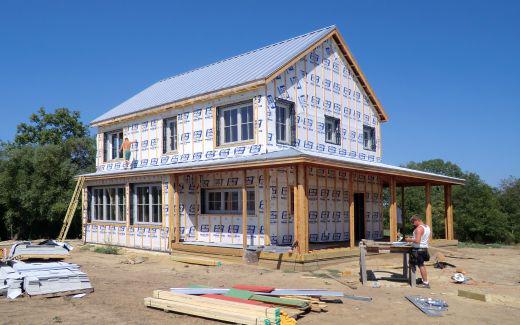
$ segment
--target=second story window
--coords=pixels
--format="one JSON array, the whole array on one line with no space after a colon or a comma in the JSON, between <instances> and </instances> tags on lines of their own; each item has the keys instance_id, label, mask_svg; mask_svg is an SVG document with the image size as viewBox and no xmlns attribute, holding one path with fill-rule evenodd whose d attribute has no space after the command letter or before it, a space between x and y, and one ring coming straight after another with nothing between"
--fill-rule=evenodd
<instances>
[{"instance_id":1,"label":"second story window","mask_svg":"<svg viewBox=\"0 0 520 325\"><path fill-rule=\"evenodd\" d=\"M277 143L291 145L294 143L295 135L295 123L294 104L288 101L282 100L277 100L276 105L276 135Z\"/></svg>"},{"instance_id":2,"label":"second story window","mask_svg":"<svg viewBox=\"0 0 520 325\"><path fill-rule=\"evenodd\" d=\"M120 129L104 133L104 161L108 161L118 159L123 159L123 152L121 146L123 143L123 131Z\"/></svg>"},{"instance_id":3,"label":"second story window","mask_svg":"<svg viewBox=\"0 0 520 325\"><path fill-rule=\"evenodd\" d=\"M373 127L368 126L364 125L363 128L363 139L364 149L366 150L375 151L376 149L376 143L375 128Z\"/></svg>"},{"instance_id":4,"label":"second story window","mask_svg":"<svg viewBox=\"0 0 520 325\"><path fill-rule=\"evenodd\" d=\"M244 141L253 140L254 137L253 132L254 128L253 111L253 106L251 101L230 106L219 107L217 113L217 145L222 145L242 142Z\"/></svg>"},{"instance_id":5,"label":"second story window","mask_svg":"<svg viewBox=\"0 0 520 325\"><path fill-rule=\"evenodd\" d=\"M341 134L340 129L340 119L329 116L325 116L325 142L330 143L338 145L340 144L340 139Z\"/></svg>"},{"instance_id":6,"label":"second story window","mask_svg":"<svg viewBox=\"0 0 520 325\"><path fill-rule=\"evenodd\" d=\"M172 152L177 151L177 117L174 117L163 120L163 153Z\"/></svg>"}]
</instances>

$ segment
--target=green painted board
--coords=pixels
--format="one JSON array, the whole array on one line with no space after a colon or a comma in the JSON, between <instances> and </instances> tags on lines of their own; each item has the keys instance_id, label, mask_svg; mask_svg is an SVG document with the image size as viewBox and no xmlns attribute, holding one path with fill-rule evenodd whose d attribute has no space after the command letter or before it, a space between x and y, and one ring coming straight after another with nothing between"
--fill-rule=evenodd
<instances>
[{"instance_id":1,"label":"green painted board","mask_svg":"<svg viewBox=\"0 0 520 325\"><path fill-rule=\"evenodd\" d=\"M270 296L256 295L256 294L249 298L247 299L258 301L275 304L288 306L300 308L306 308L309 306L306 302L298 300L291 299L281 298Z\"/></svg>"},{"instance_id":2,"label":"green painted board","mask_svg":"<svg viewBox=\"0 0 520 325\"><path fill-rule=\"evenodd\" d=\"M253 295L254 297L254 293L250 291L237 289L232 288L225 294L224 295L226 296L244 299L250 299Z\"/></svg>"}]
</instances>

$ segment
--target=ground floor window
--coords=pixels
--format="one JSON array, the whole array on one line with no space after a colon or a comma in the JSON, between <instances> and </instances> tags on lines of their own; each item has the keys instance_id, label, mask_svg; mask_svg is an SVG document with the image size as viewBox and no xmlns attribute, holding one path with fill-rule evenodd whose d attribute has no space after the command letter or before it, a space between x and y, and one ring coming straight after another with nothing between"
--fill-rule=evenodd
<instances>
[{"instance_id":1,"label":"ground floor window","mask_svg":"<svg viewBox=\"0 0 520 325\"><path fill-rule=\"evenodd\" d=\"M203 211L201 212L208 214L242 214L242 189L212 189L210 190L204 190L201 196ZM250 215L255 212L255 191L252 189L248 189L246 198L247 204L247 211Z\"/></svg>"},{"instance_id":2,"label":"ground floor window","mask_svg":"<svg viewBox=\"0 0 520 325\"><path fill-rule=\"evenodd\" d=\"M133 219L135 223L152 223L157 224L162 223L162 188L161 184L136 184L134 187L132 204L133 212Z\"/></svg>"},{"instance_id":3,"label":"ground floor window","mask_svg":"<svg viewBox=\"0 0 520 325\"><path fill-rule=\"evenodd\" d=\"M122 185L121 187L95 187L91 189L90 203L91 207L90 209L91 213L91 220L100 221L113 221L124 222L126 219L125 213L126 209L126 196L125 189Z\"/></svg>"}]
</instances>

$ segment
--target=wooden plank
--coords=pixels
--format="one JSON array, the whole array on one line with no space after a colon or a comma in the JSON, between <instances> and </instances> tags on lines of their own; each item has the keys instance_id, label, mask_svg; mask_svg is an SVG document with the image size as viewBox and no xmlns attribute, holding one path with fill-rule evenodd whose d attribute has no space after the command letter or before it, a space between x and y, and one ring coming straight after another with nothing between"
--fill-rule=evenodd
<instances>
[{"instance_id":1,"label":"wooden plank","mask_svg":"<svg viewBox=\"0 0 520 325\"><path fill-rule=\"evenodd\" d=\"M188 264L192 264L208 266L221 266L222 262L212 259L192 256L176 255L172 255L172 259L173 261L180 262Z\"/></svg>"},{"instance_id":2,"label":"wooden plank","mask_svg":"<svg viewBox=\"0 0 520 325\"><path fill-rule=\"evenodd\" d=\"M297 165L297 193L298 199L296 200L298 205L295 210L295 237L298 244L299 253L303 254L307 253L309 249L308 228L308 199L306 191L306 168L303 164Z\"/></svg>"},{"instance_id":3,"label":"wooden plank","mask_svg":"<svg viewBox=\"0 0 520 325\"><path fill-rule=\"evenodd\" d=\"M169 229L168 238L168 247L171 251L171 244L173 240L175 231L175 227L174 225L175 221L174 213L175 209L174 196L174 176L170 174L168 177L168 225ZM177 241L179 237L175 237Z\"/></svg>"},{"instance_id":4,"label":"wooden plank","mask_svg":"<svg viewBox=\"0 0 520 325\"><path fill-rule=\"evenodd\" d=\"M433 237L432 215L431 194L431 185L430 183L426 183L425 188L425 218L426 223L430 228L430 242Z\"/></svg>"},{"instance_id":5,"label":"wooden plank","mask_svg":"<svg viewBox=\"0 0 520 325\"><path fill-rule=\"evenodd\" d=\"M271 244L270 237L270 215L271 211L270 200L270 174L268 168L263 168L264 182L264 242L267 247Z\"/></svg>"},{"instance_id":6,"label":"wooden plank","mask_svg":"<svg viewBox=\"0 0 520 325\"><path fill-rule=\"evenodd\" d=\"M242 241L244 251L246 250L247 246L248 237L247 230L247 215L248 217L247 210L247 198L246 177L246 169L244 169L242 173L242 227L243 243Z\"/></svg>"},{"instance_id":7,"label":"wooden plank","mask_svg":"<svg viewBox=\"0 0 520 325\"><path fill-rule=\"evenodd\" d=\"M245 299L238 298L225 296L224 295L214 294L206 294L201 296L202 297L210 298L227 301L237 302L245 304L252 305L267 307L272 307L272 305L264 303L257 301Z\"/></svg>"},{"instance_id":8,"label":"wooden plank","mask_svg":"<svg viewBox=\"0 0 520 325\"><path fill-rule=\"evenodd\" d=\"M393 242L397 240L397 213L396 192L396 181L394 177L391 177L390 182L390 242Z\"/></svg>"},{"instance_id":9,"label":"wooden plank","mask_svg":"<svg viewBox=\"0 0 520 325\"><path fill-rule=\"evenodd\" d=\"M181 227L179 208L179 178L177 174L174 175L173 198L174 222L175 240L176 243L179 243L181 238L180 237L180 225Z\"/></svg>"},{"instance_id":10,"label":"wooden plank","mask_svg":"<svg viewBox=\"0 0 520 325\"><path fill-rule=\"evenodd\" d=\"M460 289L458 289L458 296L481 301L485 302L489 300L488 299L487 294L478 292L471 291Z\"/></svg>"},{"instance_id":11,"label":"wooden plank","mask_svg":"<svg viewBox=\"0 0 520 325\"><path fill-rule=\"evenodd\" d=\"M46 298L61 297L79 294L85 293L86 294L93 292L95 290L92 288L85 288L87 289L82 289L65 291L36 295L26 295L32 299L37 298Z\"/></svg>"},{"instance_id":12,"label":"wooden plank","mask_svg":"<svg viewBox=\"0 0 520 325\"><path fill-rule=\"evenodd\" d=\"M350 246L352 249L355 245L355 237L354 216L355 212L354 205L354 198L353 177L353 172L349 172L348 176L349 198L349 228Z\"/></svg>"},{"instance_id":13,"label":"wooden plank","mask_svg":"<svg viewBox=\"0 0 520 325\"><path fill-rule=\"evenodd\" d=\"M451 185L445 185L444 187L445 203L445 238L448 240L453 240L454 238L453 223L453 216L452 193L452 189Z\"/></svg>"},{"instance_id":14,"label":"wooden plank","mask_svg":"<svg viewBox=\"0 0 520 325\"><path fill-rule=\"evenodd\" d=\"M257 305L245 304L241 302L224 300L217 300L213 298L185 294L175 293L163 290L153 290L153 297L157 299L162 299L168 301L190 304L194 304L211 308L228 311L243 313L260 315L269 317L279 315L280 309L275 307L275 308Z\"/></svg>"},{"instance_id":15,"label":"wooden plank","mask_svg":"<svg viewBox=\"0 0 520 325\"><path fill-rule=\"evenodd\" d=\"M183 314L185 314L232 323L257 325L265 322L265 317L243 314L232 311L221 310L209 308L206 306L201 306L192 304L147 297L144 301L145 306L171 311Z\"/></svg>"}]
</instances>

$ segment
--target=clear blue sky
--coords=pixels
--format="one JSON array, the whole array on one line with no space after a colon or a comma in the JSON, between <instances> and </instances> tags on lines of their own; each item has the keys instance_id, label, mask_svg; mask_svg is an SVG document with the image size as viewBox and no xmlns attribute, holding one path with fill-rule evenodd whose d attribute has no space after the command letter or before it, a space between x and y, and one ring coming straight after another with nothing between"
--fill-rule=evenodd
<instances>
[{"instance_id":1,"label":"clear blue sky","mask_svg":"<svg viewBox=\"0 0 520 325\"><path fill-rule=\"evenodd\" d=\"M514 1L345 1L279 1L190 1L186 4L176 4L172 1L2 1L0 12L0 110L2 114L0 140L12 139L17 125L42 106L50 110L64 106L81 111L83 120L87 122L158 80L202 65L329 25L337 24L390 117L390 121L383 126L383 161L392 165L441 157L459 164L464 170L477 172L493 186L510 175L520 176L520 1Z\"/></svg>"}]
</instances>

